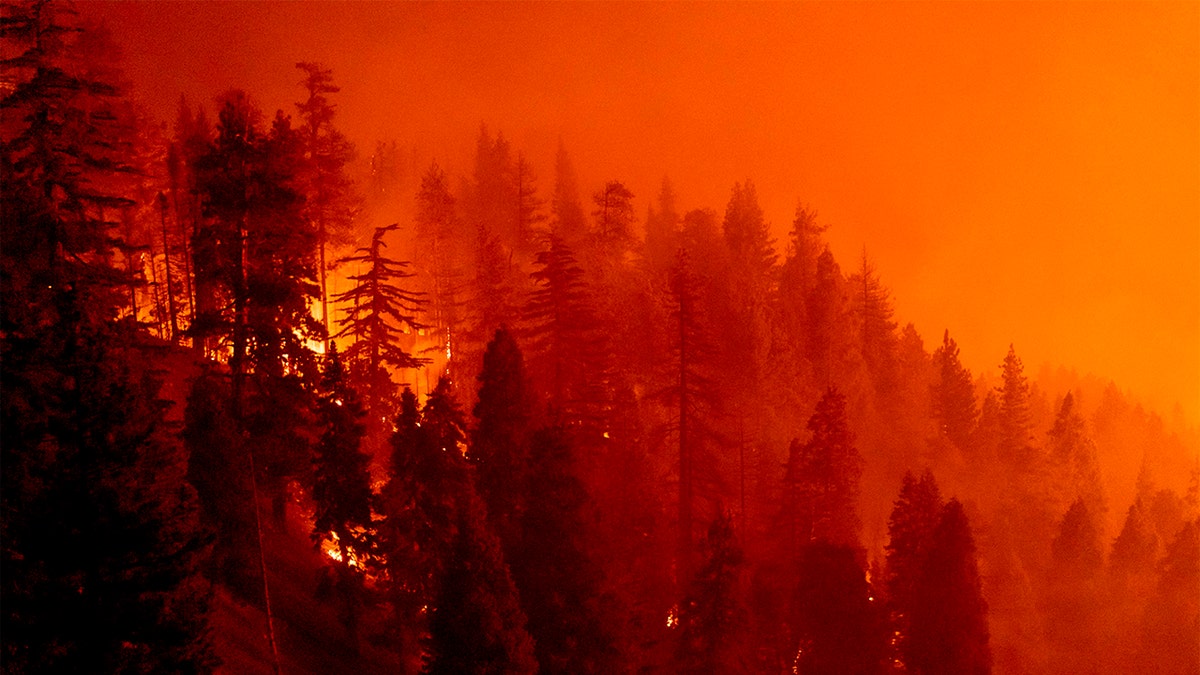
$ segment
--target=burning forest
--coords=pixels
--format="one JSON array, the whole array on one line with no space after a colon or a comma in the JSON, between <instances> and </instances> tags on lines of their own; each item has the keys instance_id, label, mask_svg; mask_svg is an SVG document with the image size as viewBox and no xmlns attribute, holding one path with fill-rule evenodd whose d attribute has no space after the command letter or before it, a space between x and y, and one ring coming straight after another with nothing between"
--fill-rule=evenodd
<instances>
[{"instance_id":1,"label":"burning forest","mask_svg":"<svg viewBox=\"0 0 1200 675\"><path fill-rule=\"evenodd\" d=\"M4 0L0 102L0 477L0 668L9 673L505 673L855 674L1200 673L1200 46L1197 5L446 5L372 3L84 3Z\"/></svg>"}]
</instances>

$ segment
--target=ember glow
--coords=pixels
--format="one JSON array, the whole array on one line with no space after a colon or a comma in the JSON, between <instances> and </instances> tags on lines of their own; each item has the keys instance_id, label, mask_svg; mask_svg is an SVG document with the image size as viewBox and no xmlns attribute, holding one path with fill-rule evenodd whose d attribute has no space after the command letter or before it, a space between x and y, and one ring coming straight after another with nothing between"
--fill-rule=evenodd
<instances>
[{"instance_id":1,"label":"ember glow","mask_svg":"<svg viewBox=\"0 0 1200 675\"><path fill-rule=\"evenodd\" d=\"M246 672L665 673L1200 673L1200 40L1198 3L304 3L3 0L0 63L0 401L2 657L13 672Z\"/></svg>"}]
</instances>

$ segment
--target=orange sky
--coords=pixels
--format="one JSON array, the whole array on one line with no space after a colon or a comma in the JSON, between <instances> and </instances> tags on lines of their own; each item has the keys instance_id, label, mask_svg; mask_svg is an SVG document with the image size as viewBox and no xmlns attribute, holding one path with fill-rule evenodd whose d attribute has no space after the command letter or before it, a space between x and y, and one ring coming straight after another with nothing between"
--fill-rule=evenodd
<instances>
[{"instance_id":1,"label":"orange sky","mask_svg":"<svg viewBox=\"0 0 1200 675\"><path fill-rule=\"evenodd\" d=\"M299 100L297 60L315 60L332 68L341 87L339 125L367 152L382 137L420 143L452 169L462 170L481 121L504 131L529 156L549 191L554 147L563 138L589 192L604 179L623 179L639 197L639 213L664 173L672 176L684 207L723 207L732 182L752 177L781 242L798 198L818 208L842 266L852 266L863 244L895 295L899 318L914 322L930 347L948 326L973 372L994 371L1012 341L1032 375L1042 363L1062 364L1111 378L1168 414L1178 401L1193 424L1200 420L1200 3L669 4L387 4L386 3L84 3L83 10L105 18L125 51L126 71L147 106L169 120L179 93L206 102L226 87L245 87L270 111Z\"/></svg>"}]
</instances>

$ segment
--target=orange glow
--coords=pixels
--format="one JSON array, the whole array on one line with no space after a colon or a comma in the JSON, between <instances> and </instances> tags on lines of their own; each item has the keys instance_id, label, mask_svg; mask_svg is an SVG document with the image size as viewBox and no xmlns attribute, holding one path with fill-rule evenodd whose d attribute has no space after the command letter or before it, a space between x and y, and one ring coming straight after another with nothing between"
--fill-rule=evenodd
<instances>
[{"instance_id":1,"label":"orange glow","mask_svg":"<svg viewBox=\"0 0 1200 675\"><path fill-rule=\"evenodd\" d=\"M125 50L127 75L160 120L174 119L174 91L203 102L232 85L252 90L265 110L294 110L296 61L317 59L332 68L340 85L339 126L367 153L377 139L395 138L462 175L481 119L525 150L548 191L559 138L574 156L583 187L616 175L632 187L642 212L663 173L671 176L685 208L723 205L732 181L752 177L781 244L798 198L818 209L839 260L851 260L864 243L897 302L898 317L914 322L928 344L949 326L973 372L991 372L1013 341L1033 373L1044 363L1061 363L1111 378L1165 412L1177 401L1193 424L1200 418L1200 61L1200 5L1135 3L655 4L515 4L85 3L79 9L104 16Z\"/></svg>"}]
</instances>

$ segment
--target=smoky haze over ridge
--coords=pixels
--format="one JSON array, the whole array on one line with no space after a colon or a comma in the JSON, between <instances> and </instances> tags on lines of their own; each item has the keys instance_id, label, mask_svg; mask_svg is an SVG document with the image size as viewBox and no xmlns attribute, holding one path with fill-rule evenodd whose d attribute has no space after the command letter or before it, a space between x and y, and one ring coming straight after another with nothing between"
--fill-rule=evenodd
<instances>
[{"instance_id":1,"label":"smoky haze over ridge","mask_svg":"<svg viewBox=\"0 0 1200 675\"><path fill-rule=\"evenodd\" d=\"M172 121L177 92L211 107L212 96L232 86L248 89L265 110L294 112L298 61L319 61L331 68L340 87L338 126L367 154L379 138L417 144L455 174L465 173L480 121L503 133L532 161L543 197L552 186L554 149L561 137L580 173L580 190L589 195L604 179L624 180L635 193L640 217L665 173L675 183L682 207L723 209L734 181L753 179L781 250L798 199L818 209L836 256L849 268L864 245L895 299L898 319L914 322L930 348L948 326L973 372L992 374L1011 341L1032 370L1049 362L1112 378L1168 414L1177 400L1193 424L1200 414L1200 66L1197 5L1041 4L1014 10L998 5L426 5L257 3L83 4L80 9L106 21L123 50L126 75L157 118Z\"/></svg>"}]
</instances>

